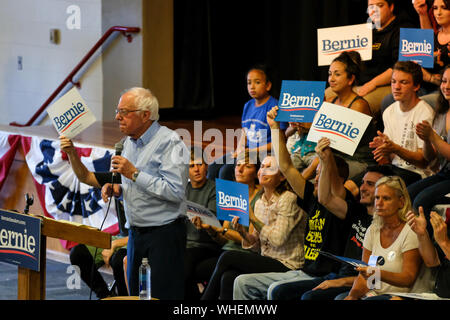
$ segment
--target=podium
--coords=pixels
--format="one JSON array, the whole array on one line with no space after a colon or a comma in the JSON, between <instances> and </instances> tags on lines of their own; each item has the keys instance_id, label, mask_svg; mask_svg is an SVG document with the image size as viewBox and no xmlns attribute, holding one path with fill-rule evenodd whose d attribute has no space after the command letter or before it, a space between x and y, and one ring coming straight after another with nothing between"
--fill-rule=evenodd
<instances>
[{"instance_id":1,"label":"podium","mask_svg":"<svg viewBox=\"0 0 450 320\"><path fill-rule=\"evenodd\" d=\"M46 238L49 237L72 241L79 243L106 249L111 248L111 235L96 228L84 225L77 224L62 220L56 220L42 216L30 215L42 219L40 246L41 250L40 259L40 271L36 271L18 266L18 300L45 300L46 268Z\"/></svg>"}]
</instances>

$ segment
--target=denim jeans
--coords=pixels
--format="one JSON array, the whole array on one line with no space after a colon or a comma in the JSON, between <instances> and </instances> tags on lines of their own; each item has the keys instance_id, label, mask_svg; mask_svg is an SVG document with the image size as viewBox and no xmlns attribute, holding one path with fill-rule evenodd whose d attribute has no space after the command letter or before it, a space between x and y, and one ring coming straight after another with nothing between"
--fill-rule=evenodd
<instances>
[{"instance_id":1,"label":"denim jeans","mask_svg":"<svg viewBox=\"0 0 450 320\"><path fill-rule=\"evenodd\" d=\"M311 290L324 281L329 280L335 279L339 277L336 273L331 273L321 277L315 277L308 280L303 279L298 281L292 281L279 283L272 288L271 293L272 300L314 300L316 296L318 300L325 300L327 299L324 293L327 290ZM330 299L333 300L337 293L342 293L342 290L335 294L329 293ZM324 295L319 296L322 292ZM344 289L348 291L348 288Z\"/></svg>"},{"instance_id":2,"label":"denim jeans","mask_svg":"<svg viewBox=\"0 0 450 320\"><path fill-rule=\"evenodd\" d=\"M300 270L293 270L281 273L279 272L275 272L239 275L234 282L233 300L272 300L272 292L273 288L280 284L294 281L307 280L311 280L315 278L307 274Z\"/></svg>"},{"instance_id":3,"label":"denim jeans","mask_svg":"<svg viewBox=\"0 0 450 320\"><path fill-rule=\"evenodd\" d=\"M439 204L445 204L450 203L450 198L446 197L445 195L450 192L450 174L448 173L439 172L439 173L423 179L409 186L408 187L408 191L413 202L413 206L416 211L420 205L424 208L424 211L427 215L434 205Z\"/></svg>"}]
</instances>

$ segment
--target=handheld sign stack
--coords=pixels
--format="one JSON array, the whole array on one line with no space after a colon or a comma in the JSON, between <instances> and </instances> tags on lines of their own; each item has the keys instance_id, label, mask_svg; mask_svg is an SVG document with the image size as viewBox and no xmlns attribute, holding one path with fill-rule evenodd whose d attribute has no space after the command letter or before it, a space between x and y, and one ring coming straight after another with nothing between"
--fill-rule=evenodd
<instances>
[{"instance_id":1,"label":"handheld sign stack","mask_svg":"<svg viewBox=\"0 0 450 320\"><path fill-rule=\"evenodd\" d=\"M360 24L358 25L354 25L339 27L317 29L318 47L318 66L323 66L330 65L333 60L340 54L345 51L358 51L360 54L363 61L372 59L372 30L370 24Z\"/></svg>"},{"instance_id":2,"label":"handheld sign stack","mask_svg":"<svg viewBox=\"0 0 450 320\"><path fill-rule=\"evenodd\" d=\"M281 92L279 100L279 109L275 121L298 122L312 122L314 116L322 104L325 90L325 81L303 81L283 80L282 83Z\"/></svg>"},{"instance_id":3,"label":"handheld sign stack","mask_svg":"<svg viewBox=\"0 0 450 320\"><path fill-rule=\"evenodd\" d=\"M307 141L317 142L322 137L326 137L330 139L330 147L334 148L351 156L353 155L360 141L372 118L366 114L333 104L326 102L324 102L315 117L307 137Z\"/></svg>"},{"instance_id":4,"label":"handheld sign stack","mask_svg":"<svg viewBox=\"0 0 450 320\"><path fill-rule=\"evenodd\" d=\"M216 197L217 219L222 220L231 221L236 216L240 217L238 223L244 226L249 226L249 200L248 185L226 180L216 179Z\"/></svg>"},{"instance_id":5,"label":"handheld sign stack","mask_svg":"<svg viewBox=\"0 0 450 320\"><path fill-rule=\"evenodd\" d=\"M200 217L202 219L202 223L217 227L217 228L221 228L222 226L219 221L216 217L215 214L203 206L200 205L196 203L190 201L186 201L187 207L187 212L186 212L189 219L191 219L196 216Z\"/></svg>"},{"instance_id":6,"label":"handheld sign stack","mask_svg":"<svg viewBox=\"0 0 450 320\"><path fill-rule=\"evenodd\" d=\"M70 90L47 109L48 114L59 135L63 135L70 139L74 138L78 134L84 130L97 120L91 110L87 106L85 102L75 87Z\"/></svg>"},{"instance_id":7,"label":"handheld sign stack","mask_svg":"<svg viewBox=\"0 0 450 320\"><path fill-rule=\"evenodd\" d=\"M323 256L348 265L351 267L355 268L360 267L365 267L369 266L369 265L361 260L354 259L335 255L328 252L322 251L320 251L319 254L321 254Z\"/></svg>"},{"instance_id":8,"label":"handheld sign stack","mask_svg":"<svg viewBox=\"0 0 450 320\"><path fill-rule=\"evenodd\" d=\"M399 54L398 61L413 61L424 67L428 68L432 68L434 64L433 51L434 53L434 35L432 29L424 29L404 28L400 28L400 33Z\"/></svg>"}]
</instances>

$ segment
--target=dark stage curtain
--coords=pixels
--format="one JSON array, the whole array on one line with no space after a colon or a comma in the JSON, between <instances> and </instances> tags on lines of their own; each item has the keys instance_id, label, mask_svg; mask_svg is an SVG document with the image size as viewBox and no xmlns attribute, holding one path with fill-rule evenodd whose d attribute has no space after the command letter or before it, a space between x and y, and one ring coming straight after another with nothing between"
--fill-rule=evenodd
<instances>
[{"instance_id":1,"label":"dark stage curtain","mask_svg":"<svg viewBox=\"0 0 450 320\"><path fill-rule=\"evenodd\" d=\"M317 67L317 29L362 23L367 21L367 1L362 0L218 0L174 0L174 47L175 109L169 109L165 118L180 118L205 119L225 115L241 115L244 103L250 99L246 87L246 72L253 65L260 63L268 64L274 71L273 97L278 98L281 80L327 80L328 67ZM412 6L410 0L399 0L411 12Z\"/></svg>"}]
</instances>

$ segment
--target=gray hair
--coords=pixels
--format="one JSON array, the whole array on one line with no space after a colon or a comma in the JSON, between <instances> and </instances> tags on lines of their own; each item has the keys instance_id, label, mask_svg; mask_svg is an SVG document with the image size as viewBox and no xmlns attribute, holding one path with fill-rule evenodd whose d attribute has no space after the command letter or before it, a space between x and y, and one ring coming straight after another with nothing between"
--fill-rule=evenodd
<instances>
[{"instance_id":1,"label":"gray hair","mask_svg":"<svg viewBox=\"0 0 450 320\"><path fill-rule=\"evenodd\" d=\"M134 104L137 109L141 109L143 110L150 111L150 120L157 121L159 118L159 103L157 99L149 89L138 87L134 87L127 90L123 93L128 93L134 95Z\"/></svg>"}]
</instances>

